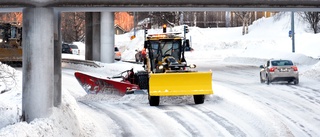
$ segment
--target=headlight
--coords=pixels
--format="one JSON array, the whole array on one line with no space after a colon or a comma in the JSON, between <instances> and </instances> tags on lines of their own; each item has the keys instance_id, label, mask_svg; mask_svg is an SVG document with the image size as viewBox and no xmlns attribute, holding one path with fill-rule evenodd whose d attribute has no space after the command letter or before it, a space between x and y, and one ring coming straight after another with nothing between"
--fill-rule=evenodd
<instances>
[{"instance_id":1,"label":"headlight","mask_svg":"<svg viewBox=\"0 0 320 137\"><path fill-rule=\"evenodd\" d=\"M161 65L160 64L159 69L163 69L163 65Z\"/></svg>"},{"instance_id":2,"label":"headlight","mask_svg":"<svg viewBox=\"0 0 320 137\"><path fill-rule=\"evenodd\" d=\"M192 68L196 68L196 65L194 64L192 64L188 67Z\"/></svg>"},{"instance_id":3,"label":"headlight","mask_svg":"<svg viewBox=\"0 0 320 137\"><path fill-rule=\"evenodd\" d=\"M3 42L3 39L0 39L0 43Z\"/></svg>"}]
</instances>

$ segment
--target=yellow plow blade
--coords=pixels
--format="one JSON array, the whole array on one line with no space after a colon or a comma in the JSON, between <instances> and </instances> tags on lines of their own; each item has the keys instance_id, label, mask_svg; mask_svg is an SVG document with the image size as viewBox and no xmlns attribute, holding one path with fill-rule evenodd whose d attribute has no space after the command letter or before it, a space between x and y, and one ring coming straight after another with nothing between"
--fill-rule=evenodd
<instances>
[{"instance_id":1,"label":"yellow plow blade","mask_svg":"<svg viewBox=\"0 0 320 137\"><path fill-rule=\"evenodd\" d=\"M0 61L22 61L22 49L20 48L0 48Z\"/></svg>"},{"instance_id":2,"label":"yellow plow blade","mask_svg":"<svg viewBox=\"0 0 320 137\"><path fill-rule=\"evenodd\" d=\"M159 73L151 74L149 80L149 92L150 96L169 96L190 95L200 95L213 94L212 85L212 72L186 72L182 73Z\"/></svg>"}]
</instances>

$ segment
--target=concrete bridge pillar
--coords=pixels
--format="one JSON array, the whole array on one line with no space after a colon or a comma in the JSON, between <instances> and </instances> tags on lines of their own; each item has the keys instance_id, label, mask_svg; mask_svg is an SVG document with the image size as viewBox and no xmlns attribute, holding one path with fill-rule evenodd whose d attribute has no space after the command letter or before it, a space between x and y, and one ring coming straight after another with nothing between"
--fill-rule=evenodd
<instances>
[{"instance_id":1,"label":"concrete bridge pillar","mask_svg":"<svg viewBox=\"0 0 320 137\"><path fill-rule=\"evenodd\" d=\"M92 16L93 16L92 12L86 12L85 15L86 33L85 31L85 60L93 60L93 42L92 38L94 37L92 37L93 29L93 21Z\"/></svg>"},{"instance_id":2,"label":"concrete bridge pillar","mask_svg":"<svg viewBox=\"0 0 320 137\"><path fill-rule=\"evenodd\" d=\"M52 113L53 102L54 86L54 35L54 12L53 8L34 7L36 8L27 8L23 9L23 39L22 43L23 47L23 79L22 104L22 111L23 119L28 122L32 121L36 118L44 118L50 116Z\"/></svg>"},{"instance_id":3,"label":"concrete bridge pillar","mask_svg":"<svg viewBox=\"0 0 320 137\"><path fill-rule=\"evenodd\" d=\"M101 57L101 62L106 63L113 63L114 61L114 44L115 46L114 37L115 33L114 28L114 13L112 12L101 12L101 51L100 49Z\"/></svg>"},{"instance_id":4,"label":"concrete bridge pillar","mask_svg":"<svg viewBox=\"0 0 320 137\"><path fill-rule=\"evenodd\" d=\"M54 106L57 107L61 105L61 100L62 96L61 91L61 75L62 77L61 70L61 57L62 45L61 28L61 13L57 11L54 11Z\"/></svg>"},{"instance_id":5,"label":"concrete bridge pillar","mask_svg":"<svg viewBox=\"0 0 320 137\"><path fill-rule=\"evenodd\" d=\"M93 60L97 61L101 61L100 58L101 55L100 54L101 45L100 41L101 37L101 26L100 28L101 24L101 22L100 18L101 20L100 12L94 12L92 15L92 21L93 25L92 34L92 38L93 44L92 42L93 49L92 47Z\"/></svg>"},{"instance_id":6,"label":"concrete bridge pillar","mask_svg":"<svg viewBox=\"0 0 320 137\"><path fill-rule=\"evenodd\" d=\"M101 47L100 40L101 37L100 28L101 23L100 18L100 12L86 12L86 34L86 39L85 43L86 47L85 59L88 60L101 61L100 58L100 51Z\"/></svg>"}]
</instances>

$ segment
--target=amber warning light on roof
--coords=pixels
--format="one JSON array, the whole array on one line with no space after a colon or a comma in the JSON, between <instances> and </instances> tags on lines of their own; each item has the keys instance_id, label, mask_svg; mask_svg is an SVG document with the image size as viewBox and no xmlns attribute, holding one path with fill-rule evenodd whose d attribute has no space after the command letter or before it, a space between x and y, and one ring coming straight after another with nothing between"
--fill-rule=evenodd
<instances>
[{"instance_id":1,"label":"amber warning light on roof","mask_svg":"<svg viewBox=\"0 0 320 137\"><path fill-rule=\"evenodd\" d=\"M163 27L163 33L166 33L166 24L164 24Z\"/></svg>"}]
</instances>

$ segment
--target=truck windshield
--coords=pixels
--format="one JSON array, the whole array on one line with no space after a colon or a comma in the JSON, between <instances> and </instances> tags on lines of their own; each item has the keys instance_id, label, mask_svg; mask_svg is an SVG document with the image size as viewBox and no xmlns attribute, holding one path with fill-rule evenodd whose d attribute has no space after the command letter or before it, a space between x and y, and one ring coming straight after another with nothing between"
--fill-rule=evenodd
<instances>
[{"instance_id":1,"label":"truck windshield","mask_svg":"<svg viewBox=\"0 0 320 137\"><path fill-rule=\"evenodd\" d=\"M151 47L153 56L159 60L160 61L166 56L172 56L178 60L179 60L180 56L180 41L176 40L178 41L160 41L160 44L159 41L155 41L151 42Z\"/></svg>"}]
</instances>

